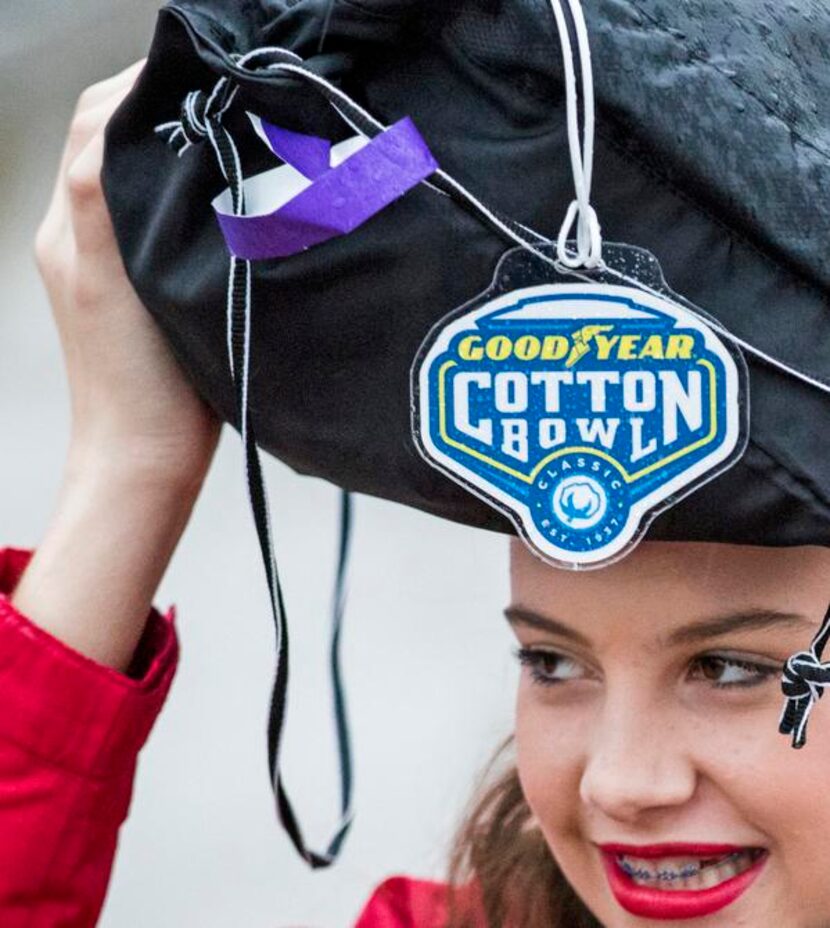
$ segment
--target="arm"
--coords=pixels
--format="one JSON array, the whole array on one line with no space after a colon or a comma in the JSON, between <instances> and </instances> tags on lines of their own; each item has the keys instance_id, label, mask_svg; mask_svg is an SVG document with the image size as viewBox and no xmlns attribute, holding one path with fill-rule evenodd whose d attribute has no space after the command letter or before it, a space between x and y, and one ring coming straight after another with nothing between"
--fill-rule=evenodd
<instances>
[{"instance_id":1,"label":"arm","mask_svg":"<svg viewBox=\"0 0 830 928\"><path fill-rule=\"evenodd\" d=\"M95 924L106 892L120 827L128 812L137 756L167 695L178 659L173 609L164 617L151 607L153 596L188 520L218 442L220 424L183 375L155 323L139 301L124 272L100 186L104 127L138 74L141 62L82 93L71 125L49 208L37 232L35 251L61 340L71 401L70 445L58 505L37 551L0 548L0 924L5 928L89 928Z\"/></svg>"},{"instance_id":2,"label":"arm","mask_svg":"<svg viewBox=\"0 0 830 928\"><path fill-rule=\"evenodd\" d=\"M170 688L178 652L172 610L163 618L149 603L189 516L194 493L174 485L157 485L124 473L112 478L91 469L66 478L54 517L36 553L5 549L0 563L0 797L0 922L6 928L44 928L95 925L109 880L120 827L128 811L137 757Z\"/></svg>"},{"instance_id":3,"label":"arm","mask_svg":"<svg viewBox=\"0 0 830 928\"><path fill-rule=\"evenodd\" d=\"M11 599L19 577L33 560L31 550L0 548L0 924L7 928L88 928L96 923L109 880L119 829L129 808L137 754L146 739L167 694L175 670L178 651L171 607L166 617L151 609L128 677L94 661L47 633L12 605Z\"/></svg>"},{"instance_id":4,"label":"arm","mask_svg":"<svg viewBox=\"0 0 830 928\"><path fill-rule=\"evenodd\" d=\"M147 473L134 463L115 466L102 457L72 451L56 506L46 533L15 590L11 604L52 635L92 659L120 671L127 670L145 626L154 595L187 522L199 490L200 481L164 475L161 471Z\"/></svg>"}]
</instances>

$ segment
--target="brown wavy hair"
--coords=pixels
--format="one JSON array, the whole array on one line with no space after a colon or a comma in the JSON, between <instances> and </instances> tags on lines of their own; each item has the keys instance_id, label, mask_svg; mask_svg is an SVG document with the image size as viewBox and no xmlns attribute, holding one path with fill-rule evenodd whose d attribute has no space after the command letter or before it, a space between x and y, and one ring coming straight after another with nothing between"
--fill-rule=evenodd
<instances>
[{"instance_id":1,"label":"brown wavy hair","mask_svg":"<svg viewBox=\"0 0 830 928\"><path fill-rule=\"evenodd\" d=\"M515 764L511 763L495 780L479 792L455 839L450 864L450 918L446 928L481 928L462 900L469 898L468 888L474 883L479 891L488 928L602 928L568 883L556 863L524 797ZM487 778L492 779L496 764L502 760L512 744L512 737L501 747L489 769Z\"/></svg>"}]
</instances>

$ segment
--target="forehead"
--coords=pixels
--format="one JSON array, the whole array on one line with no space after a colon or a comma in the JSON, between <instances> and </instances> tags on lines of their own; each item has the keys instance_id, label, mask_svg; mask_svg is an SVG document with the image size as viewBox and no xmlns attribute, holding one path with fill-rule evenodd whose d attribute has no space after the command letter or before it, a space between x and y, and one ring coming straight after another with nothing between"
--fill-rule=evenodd
<instances>
[{"instance_id":1,"label":"forehead","mask_svg":"<svg viewBox=\"0 0 830 928\"><path fill-rule=\"evenodd\" d=\"M511 582L513 603L565 619L587 622L604 613L628 621L659 619L669 614L675 619L696 618L759 607L806 614L823 613L830 598L830 549L811 546L786 548L682 542L644 542L616 564L590 571L570 571L556 568L538 559L518 538L511 541Z\"/></svg>"}]
</instances>

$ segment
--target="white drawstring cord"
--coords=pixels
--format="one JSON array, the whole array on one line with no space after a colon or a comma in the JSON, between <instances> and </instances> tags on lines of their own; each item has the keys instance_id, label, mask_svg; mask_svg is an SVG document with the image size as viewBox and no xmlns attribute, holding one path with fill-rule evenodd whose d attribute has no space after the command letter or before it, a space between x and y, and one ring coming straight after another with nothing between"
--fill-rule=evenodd
<instances>
[{"instance_id":1,"label":"white drawstring cord","mask_svg":"<svg viewBox=\"0 0 830 928\"><path fill-rule=\"evenodd\" d=\"M580 209L583 231L583 249L574 256L566 251L565 242L580 202L576 199L570 205L558 239L556 260L541 250L548 239L524 224L516 224L533 242L520 235L455 179L439 168L435 175L448 187L473 206L507 237L519 246L558 271L592 283L596 280L579 273L583 253L588 257L583 266L587 269L601 268L623 283L661 298L667 296L646 283L604 263L601 257L602 240L596 214L589 202L592 173L594 134L594 105L592 76L586 26L578 0L568 0L580 39L580 51L586 110L585 121L584 166L579 153L578 125L576 116L577 104L572 47L559 0L551 0L560 25L567 85L570 73L571 90L568 94L569 138L576 191L582 193L582 201L588 204L585 214ZM349 115L346 109L351 108L378 131L383 131L386 126L334 85L305 68L282 62L265 65L265 70L280 70L294 74L318 85L344 104L344 109L330 101L342 118L360 135L367 134ZM825 393L830 393L830 384L790 365L737 336L716 320L693 308L694 313L722 336L765 363ZM255 49L236 59L237 65L244 65L255 56L271 51L297 58L285 48ZM424 184L444 196L449 195L425 180ZM164 125L177 126L178 122Z\"/></svg>"},{"instance_id":2,"label":"white drawstring cord","mask_svg":"<svg viewBox=\"0 0 830 928\"><path fill-rule=\"evenodd\" d=\"M595 108L590 46L586 24L579 0L567 0L576 33L581 69L583 109L583 139L580 147L578 110L579 101L571 40L560 0L550 0L560 38L565 79L568 143L576 198L570 203L557 240L557 256L560 263L569 268L595 268L601 264L601 232L596 212L590 203L593 160ZM570 254L565 246L575 221L577 252Z\"/></svg>"},{"instance_id":3,"label":"white drawstring cord","mask_svg":"<svg viewBox=\"0 0 830 928\"><path fill-rule=\"evenodd\" d=\"M697 307L685 305L685 308L704 321L708 327L733 343L745 352L752 355L764 363L826 394L830 394L830 383L815 377L792 366L746 341L733 333L715 318L703 314ZM653 287L641 279L635 278L603 262L601 270L624 284L662 299L666 299L667 294ZM567 273L587 283L596 283L596 279L575 269ZM533 231L523 226L529 233Z\"/></svg>"},{"instance_id":4,"label":"white drawstring cord","mask_svg":"<svg viewBox=\"0 0 830 928\"><path fill-rule=\"evenodd\" d=\"M277 53L291 58L302 65L304 60L301 56L289 49L279 46L263 46L252 50L244 54L231 54L230 57L238 67L243 67L257 57L271 53Z\"/></svg>"},{"instance_id":5,"label":"white drawstring cord","mask_svg":"<svg viewBox=\"0 0 830 928\"><path fill-rule=\"evenodd\" d=\"M557 240L556 261L541 250L548 240L527 227L504 220L443 171L435 172L445 190L425 180L427 186L445 196L448 191L486 218L491 226L546 263L554 265L561 273L594 282L585 272L600 269L640 290L664 296L644 282L606 265L602 260L602 241L598 218L590 202L593 159L595 113L592 75L587 30L579 0L567 0L575 28L580 56L584 103L583 142L579 143L578 97L572 47L560 0L551 0L563 51L569 148L576 198L569 206ZM824 687L830 684L807 677L813 670L830 671L830 665L820 665L820 654L796 654L787 665L790 686L806 688L807 692L787 693L790 707L782 719L782 730L793 731L796 747L803 743L807 720ZM331 105L359 134L367 134L348 114L349 109L377 132L386 128L335 86L302 66L302 58L283 48L258 48L246 54L230 56L241 70L254 58L274 51L290 59L264 66L296 74L326 90ZM184 102L182 120L156 126L156 133L166 134L171 145L180 135L184 141L179 156L201 136L208 136L230 186L234 187L220 152L220 145L209 119L228 78L222 78L214 87L204 108L197 106L197 95L188 95ZM275 789L280 800L281 817L299 851L315 866L325 866L335 858L352 817L350 786L344 788L348 795L340 828L328 850L320 854L306 849L279 775L279 723L272 769ZM247 449L247 382L249 374L251 277L249 262L244 262L243 290L244 302L242 345L242 435ZM703 317L713 329L768 364L824 392L830 392L828 383L793 368L737 337L712 318ZM263 485L264 525L258 527L261 542L267 550L268 575L275 617L283 615L282 599L273 565L270 516ZM227 140L231 162L238 186L234 212L244 213L242 176L235 145L223 126L218 129ZM228 353L232 376L236 379L232 338L233 303L228 289ZM246 452L249 492L253 483L260 483L258 459L252 476ZM575 221L577 253L567 251L566 242ZM220 116L228 108L237 90L233 86L218 108ZM338 596L335 608L337 619L334 641L338 640L342 596ZM282 623L277 621L278 654L284 643ZM342 729L342 705L337 713L340 741L347 737ZM232 257L230 278L236 280L240 269ZM346 778L350 784L350 761L346 754ZM338 573L338 590L344 578Z\"/></svg>"}]
</instances>

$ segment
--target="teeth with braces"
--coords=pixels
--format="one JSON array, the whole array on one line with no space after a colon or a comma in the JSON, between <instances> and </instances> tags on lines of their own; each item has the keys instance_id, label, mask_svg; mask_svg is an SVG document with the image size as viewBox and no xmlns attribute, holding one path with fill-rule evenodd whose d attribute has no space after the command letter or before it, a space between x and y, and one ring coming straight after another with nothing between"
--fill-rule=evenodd
<instances>
[{"instance_id":1,"label":"teeth with braces","mask_svg":"<svg viewBox=\"0 0 830 928\"><path fill-rule=\"evenodd\" d=\"M739 851L707 864L701 862L697 864L687 864L678 869L668 868L663 868L656 871L632 864L622 856L618 856L618 863L621 869L631 878L646 881L652 881L670 883L680 880L690 879L696 877L705 869L712 867L719 867L727 863L741 858L744 852Z\"/></svg>"},{"instance_id":2,"label":"teeth with braces","mask_svg":"<svg viewBox=\"0 0 830 928\"><path fill-rule=\"evenodd\" d=\"M687 879L698 875L703 868L702 865L687 865L679 870L673 870L663 869L655 872L634 866L627 861L620 859L619 862L621 869L630 877L645 880L656 880L668 882L680 879Z\"/></svg>"}]
</instances>

